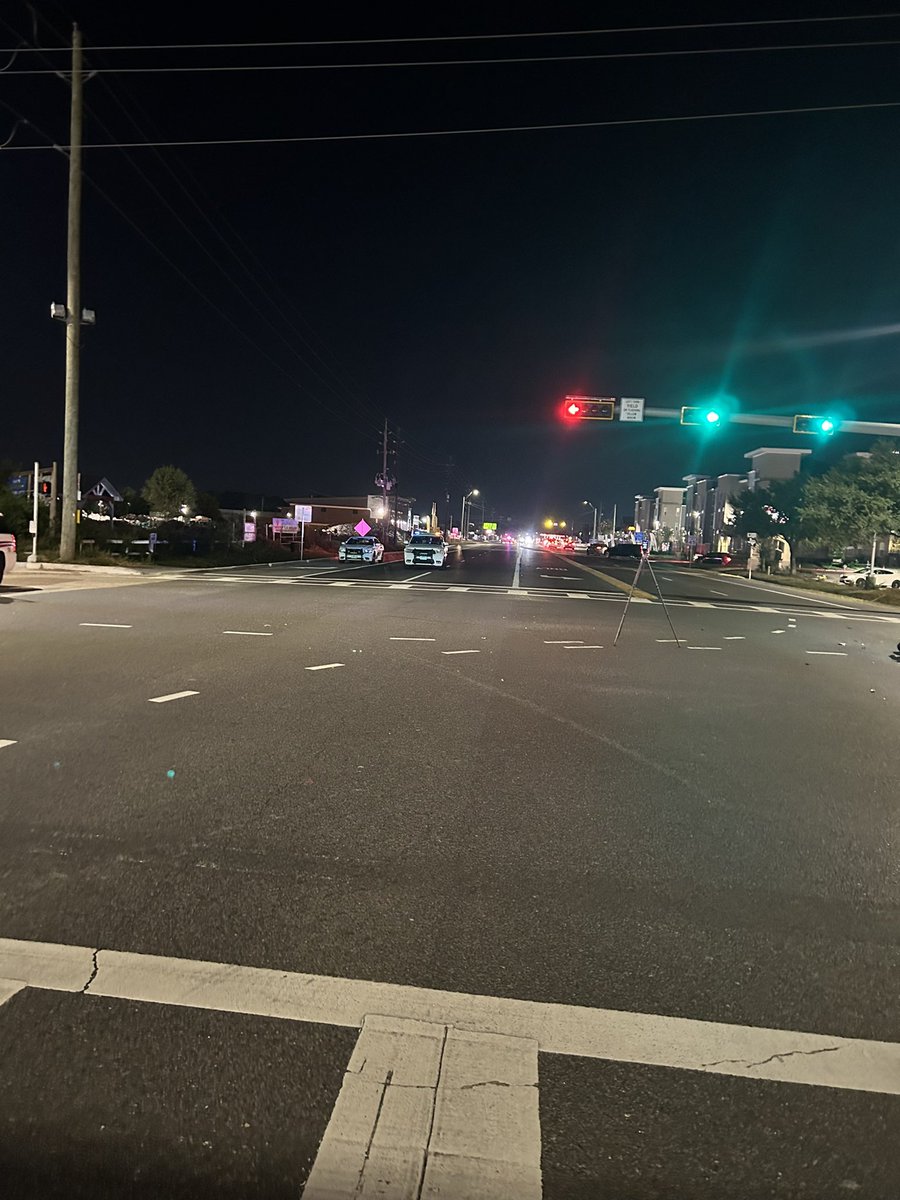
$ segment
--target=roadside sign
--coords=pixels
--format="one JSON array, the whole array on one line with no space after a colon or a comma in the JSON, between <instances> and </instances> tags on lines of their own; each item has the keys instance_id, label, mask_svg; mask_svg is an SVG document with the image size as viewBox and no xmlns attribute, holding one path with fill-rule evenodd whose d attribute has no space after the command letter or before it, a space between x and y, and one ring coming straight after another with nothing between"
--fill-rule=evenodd
<instances>
[{"instance_id":1,"label":"roadside sign","mask_svg":"<svg viewBox=\"0 0 900 1200\"><path fill-rule=\"evenodd\" d=\"M246 521L244 524L244 534L243 539L245 543L255 542L257 531L255 521Z\"/></svg>"},{"instance_id":2,"label":"roadside sign","mask_svg":"<svg viewBox=\"0 0 900 1200\"><path fill-rule=\"evenodd\" d=\"M277 533L296 532L298 528L298 520L289 518L272 518L272 529L273 533Z\"/></svg>"},{"instance_id":3,"label":"roadside sign","mask_svg":"<svg viewBox=\"0 0 900 1200\"><path fill-rule=\"evenodd\" d=\"M312 505L295 505L295 519L303 523L308 523L312 521Z\"/></svg>"},{"instance_id":4,"label":"roadside sign","mask_svg":"<svg viewBox=\"0 0 900 1200\"><path fill-rule=\"evenodd\" d=\"M371 527L365 519L361 519L354 527L355 532L360 536L366 536L371 531Z\"/></svg>"},{"instance_id":5,"label":"roadside sign","mask_svg":"<svg viewBox=\"0 0 900 1200\"><path fill-rule=\"evenodd\" d=\"M649 545L650 541L650 534L647 532L638 532L634 534L635 540L638 544Z\"/></svg>"},{"instance_id":6,"label":"roadside sign","mask_svg":"<svg viewBox=\"0 0 900 1200\"><path fill-rule=\"evenodd\" d=\"M634 398L622 397L620 400L620 412L619 417L620 421L642 422L644 419L644 414L645 398Z\"/></svg>"},{"instance_id":7,"label":"roadside sign","mask_svg":"<svg viewBox=\"0 0 900 1200\"><path fill-rule=\"evenodd\" d=\"M149 553L154 553L157 544L158 536L157 531L150 531L148 538Z\"/></svg>"},{"instance_id":8,"label":"roadside sign","mask_svg":"<svg viewBox=\"0 0 900 1200\"><path fill-rule=\"evenodd\" d=\"M498 522L483 522L483 531L496 531L498 527Z\"/></svg>"},{"instance_id":9,"label":"roadside sign","mask_svg":"<svg viewBox=\"0 0 900 1200\"><path fill-rule=\"evenodd\" d=\"M24 496L28 494L30 482L30 473L11 474L8 481L9 490L13 495Z\"/></svg>"}]
</instances>

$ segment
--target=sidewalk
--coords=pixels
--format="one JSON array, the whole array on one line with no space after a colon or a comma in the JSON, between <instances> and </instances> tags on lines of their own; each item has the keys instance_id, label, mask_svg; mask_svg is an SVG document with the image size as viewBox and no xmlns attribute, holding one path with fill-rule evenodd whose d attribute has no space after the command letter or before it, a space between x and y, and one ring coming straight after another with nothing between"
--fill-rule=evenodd
<instances>
[{"instance_id":1,"label":"sidewalk","mask_svg":"<svg viewBox=\"0 0 900 1200\"><path fill-rule=\"evenodd\" d=\"M18 593L60 591L93 588L102 588L128 586L158 580L175 578L174 574L159 570L148 571L124 567L47 563L30 564L19 560L15 569L5 575L3 583L0 587L0 595L12 596Z\"/></svg>"}]
</instances>

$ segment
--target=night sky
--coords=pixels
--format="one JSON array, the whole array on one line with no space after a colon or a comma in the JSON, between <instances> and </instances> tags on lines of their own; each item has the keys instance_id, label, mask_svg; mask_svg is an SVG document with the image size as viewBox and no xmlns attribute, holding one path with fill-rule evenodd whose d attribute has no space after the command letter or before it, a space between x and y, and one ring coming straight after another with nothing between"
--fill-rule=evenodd
<instances>
[{"instance_id":1,"label":"night sky","mask_svg":"<svg viewBox=\"0 0 900 1200\"><path fill-rule=\"evenodd\" d=\"M162 462L182 466L201 489L357 495L374 489L384 415L400 430L399 487L422 507L477 486L495 515L571 517L581 499L629 507L635 493L678 483L688 471L743 471L744 452L760 445L812 445L811 440L740 427L701 441L696 431L663 425L563 427L555 414L565 393L644 396L651 405L677 407L726 391L747 411L818 412L840 402L862 419L899 420L900 108L442 138L86 152L83 303L97 311L97 327L84 336L81 461L85 473L136 487ZM576 122L900 100L900 44L869 47L545 63L251 73L97 75L86 85L85 142L317 135ZM40 46L60 46L77 18L91 67L351 62L586 54L900 39L900 19L513 40L246 50L91 51L90 46L462 35L865 13L873 3L630 3L418 6L253 6L248 10L198 2L141 6L64 0L38 4ZM43 151L0 154L0 460L61 459L64 345L48 304L65 299L66 159ZM54 75L14 75L0 74L0 142L27 116L12 145L68 142L68 87ZM5 50L33 33L25 3L0 2L0 43ZM867 440L843 435L816 455L863 448ZM48 65L35 54L21 54L9 70Z\"/></svg>"}]
</instances>

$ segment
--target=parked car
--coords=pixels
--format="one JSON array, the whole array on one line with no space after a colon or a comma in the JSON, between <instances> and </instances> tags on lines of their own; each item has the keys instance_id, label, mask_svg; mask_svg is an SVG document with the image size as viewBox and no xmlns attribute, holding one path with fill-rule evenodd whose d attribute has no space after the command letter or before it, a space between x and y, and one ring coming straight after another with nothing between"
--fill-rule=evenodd
<instances>
[{"instance_id":1,"label":"parked car","mask_svg":"<svg viewBox=\"0 0 900 1200\"><path fill-rule=\"evenodd\" d=\"M448 565L449 547L441 536L434 534L414 534L404 549L404 566L427 565L444 568Z\"/></svg>"},{"instance_id":2,"label":"parked car","mask_svg":"<svg viewBox=\"0 0 900 1200\"><path fill-rule=\"evenodd\" d=\"M868 580L871 575L876 588L889 588L900 589L900 570L876 567L873 571L867 566L847 572L841 576L839 582L843 584L862 588L868 586Z\"/></svg>"},{"instance_id":3,"label":"parked car","mask_svg":"<svg viewBox=\"0 0 900 1200\"><path fill-rule=\"evenodd\" d=\"M698 567L725 567L731 564L733 560L730 554L723 552L711 552L699 555L694 559L693 566Z\"/></svg>"},{"instance_id":4,"label":"parked car","mask_svg":"<svg viewBox=\"0 0 900 1200\"><path fill-rule=\"evenodd\" d=\"M15 568L17 560L16 536L11 533L0 532L0 583L2 583L5 574Z\"/></svg>"},{"instance_id":5,"label":"parked car","mask_svg":"<svg viewBox=\"0 0 900 1200\"><path fill-rule=\"evenodd\" d=\"M384 546L375 536L352 536L341 544L338 551L338 561L357 561L375 563L382 561L384 553Z\"/></svg>"}]
</instances>

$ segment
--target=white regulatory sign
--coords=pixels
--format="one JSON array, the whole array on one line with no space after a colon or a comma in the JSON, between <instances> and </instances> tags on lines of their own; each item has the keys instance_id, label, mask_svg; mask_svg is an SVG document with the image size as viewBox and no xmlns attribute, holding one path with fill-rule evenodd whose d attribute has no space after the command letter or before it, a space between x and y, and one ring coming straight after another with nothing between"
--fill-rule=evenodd
<instances>
[{"instance_id":1,"label":"white regulatory sign","mask_svg":"<svg viewBox=\"0 0 900 1200\"><path fill-rule=\"evenodd\" d=\"M310 523L312 519L312 506L306 505L295 505L295 519L303 523Z\"/></svg>"},{"instance_id":2,"label":"white regulatory sign","mask_svg":"<svg viewBox=\"0 0 900 1200\"><path fill-rule=\"evenodd\" d=\"M620 400L620 415L619 419L622 421L633 421L642 422L644 418L644 412L645 398L630 398L622 397Z\"/></svg>"}]
</instances>

